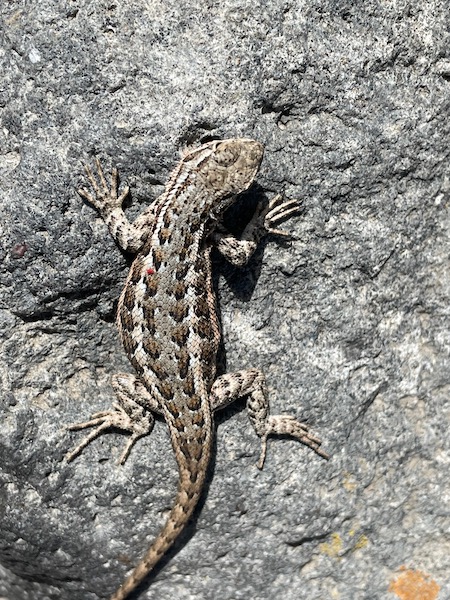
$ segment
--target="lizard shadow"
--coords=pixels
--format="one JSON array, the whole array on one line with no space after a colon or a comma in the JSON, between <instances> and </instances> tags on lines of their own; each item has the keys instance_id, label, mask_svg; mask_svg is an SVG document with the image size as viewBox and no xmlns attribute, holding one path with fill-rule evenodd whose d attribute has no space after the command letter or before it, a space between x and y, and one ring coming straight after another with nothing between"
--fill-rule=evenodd
<instances>
[{"instance_id":1,"label":"lizard shadow","mask_svg":"<svg viewBox=\"0 0 450 600\"><path fill-rule=\"evenodd\" d=\"M264 235L259 242L255 251L248 262L242 267L234 266L214 248L212 255L212 278L215 295L217 299L217 312L222 333L219 348L217 375L219 376L226 372L226 356L223 338L223 326L221 314L221 292L219 282L221 276L224 278L233 298L245 304L251 300L262 271L264 254L267 244L274 244L285 247L290 244L292 238L274 234ZM240 195L238 199L224 214L224 224L227 230L239 239L248 223L251 219L263 197L265 206L269 202L260 186L254 184L249 191Z\"/></svg>"},{"instance_id":2,"label":"lizard shadow","mask_svg":"<svg viewBox=\"0 0 450 600\"><path fill-rule=\"evenodd\" d=\"M284 246L288 246L292 238L271 233L262 237L249 261L243 267L236 267L232 265L215 249L212 254L213 270L213 284L216 295L220 298L218 294L219 288L218 283L221 274L225 279L234 296L242 301L247 302L251 299L261 273L265 248L268 243ZM269 202L261 186L255 184L247 191L239 195L238 199L233 204L224 214L223 221L225 228L239 239L261 202L265 207ZM281 227L283 222L290 219L289 214L285 219L281 219L279 223ZM217 309L220 316L220 303Z\"/></svg>"},{"instance_id":3,"label":"lizard shadow","mask_svg":"<svg viewBox=\"0 0 450 600\"><path fill-rule=\"evenodd\" d=\"M267 243L266 235L258 244L254 253L248 262L242 267L235 267L215 249L212 254L213 264L213 284L216 297L219 297L219 279L222 274L234 296L243 301L250 301L261 272L264 249ZM250 190L240 195L236 201L225 213L223 217L223 223L226 229L239 240L245 228L257 209L263 195L262 189L257 185L253 185ZM218 303L218 312L220 318L220 304Z\"/></svg>"}]
</instances>

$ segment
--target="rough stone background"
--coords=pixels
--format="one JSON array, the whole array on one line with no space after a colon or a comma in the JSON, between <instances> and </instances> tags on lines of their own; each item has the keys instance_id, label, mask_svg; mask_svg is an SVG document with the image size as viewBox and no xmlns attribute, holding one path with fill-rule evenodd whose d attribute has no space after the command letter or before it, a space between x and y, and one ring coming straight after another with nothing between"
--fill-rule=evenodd
<instances>
[{"instance_id":1,"label":"rough stone background","mask_svg":"<svg viewBox=\"0 0 450 600\"><path fill-rule=\"evenodd\" d=\"M155 537L176 492L177 470L163 421L137 446L123 468L115 464L125 438L117 433L103 436L69 466L62 458L82 435L63 431L63 427L111 405L110 374L130 368L120 346L114 324L114 307L131 260L114 245L98 215L76 196L84 163L97 153L109 168L115 163L133 192L131 218L159 194L182 149L213 137L249 136L265 142L267 150L255 193L302 198L304 213L283 226L295 236L290 245L269 239L245 270L234 269L219 259L215 260L228 370L259 365L268 375L274 412L288 412L309 420L333 458L327 463L293 440L272 440L264 471L255 469L260 447L241 404L218 418L216 451L204 499L184 538L136 597L161 600L450 599L449 370L448 366L450 67L449 3L444 1L232 0L126 0L122 2L51 0L41 3L12 0L1 3L0 158L1 222L1 390L0 597L7 600L106 599ZM230 218L239 230L244 210Z\"/></svg>"}]
</instances>

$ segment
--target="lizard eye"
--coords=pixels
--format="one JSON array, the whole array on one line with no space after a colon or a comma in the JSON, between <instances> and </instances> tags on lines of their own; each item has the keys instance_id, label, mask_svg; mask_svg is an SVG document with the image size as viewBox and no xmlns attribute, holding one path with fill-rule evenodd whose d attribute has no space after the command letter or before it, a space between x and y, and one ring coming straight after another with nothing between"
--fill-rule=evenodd
<instances>
[{"instance_id":1,"label":"lizard eye","mask_svg":"<svg viewBox=\"0 0 450 600\"><path fill-rule=\"evenodd\" d=\"M236 162L240 154L239 150L235 147L233 147L229 144L223 144L218 147L214 155L215 162L219 165L224 167L228 167Z\"/></svg>"},{"instance_id":2,"label":"lizard eye","mask_svg":"<svg viewBox=\"0 0 450 600\"><path fill-rule=\"evenodd\" d=\"M210 186L215 189L219 190L224 187L226 179L226 171L217 169L213 170L210 170L207 174L206 178Z\"/></svg>"}]
</instances>

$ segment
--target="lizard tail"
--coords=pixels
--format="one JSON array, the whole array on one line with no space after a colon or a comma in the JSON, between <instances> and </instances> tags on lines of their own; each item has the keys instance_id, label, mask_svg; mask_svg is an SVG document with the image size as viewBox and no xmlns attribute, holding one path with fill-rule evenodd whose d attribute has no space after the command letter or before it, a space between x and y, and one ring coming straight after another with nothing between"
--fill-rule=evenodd
<instances>
[{"instance_id":1,"label":"lizard tail","mask_svg":"<svg viewBox=\"0 0 450 600\"><path fill-rule=\"evenodd\" d=\"M178 491L172 509L164 526L150 548L133 571L109 600L125 600L128 596L148 575L172 545L185 527L196 506L202 490L209 460L209 451L203 454L204 460L196 461L192 460L179 462L180 476Z\"/></svg>"}]
</instances>

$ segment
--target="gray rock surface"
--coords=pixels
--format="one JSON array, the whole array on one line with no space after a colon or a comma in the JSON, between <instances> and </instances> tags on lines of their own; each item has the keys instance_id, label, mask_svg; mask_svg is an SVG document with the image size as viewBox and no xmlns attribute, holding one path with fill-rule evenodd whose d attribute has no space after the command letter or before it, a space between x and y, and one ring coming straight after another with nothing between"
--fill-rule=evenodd
<instances>
[{"instance_id":1,"label":"gray rock surface","mask_svg":"<svg viewBox=\"0 0 450 600\"><path fill-rule=\"evenodd\" d=\"M110 374L130 370L114 327L114 306L131 260L114 245L98 215L73 192L81 182L82 164L98 154L108 167L115 164L133 192L131 219L158 195L181 150L211 137L250 136L267 144L257 192L302 198L304 213L283 226L295 236L288 246L270 239L242 271L215 260L228 370L259 365L268 374L273 410L308 419L333 458L327 463L293 440L272 440L264 471L255 469L260 447L241 404L218 418L216 453L204 499L185 537L136 597L161 600L450 599L449 368L449 222L450 52L447 2L368 2L268 0L90 2L63 0L27 3L14 1L1 3L0 170L1 232L0 312L1 392L0 477L0 598L8 600L106 599L155 537L174 498L178 474L164 422L158 422L152 435L140 442L123 468L115 464L125 439L117 433L102 436L69 466L62 457L81 437L63 428L111 405ZM242 226L242 210L229 217L237 229Z\"/></svg>"}]
</instances>

